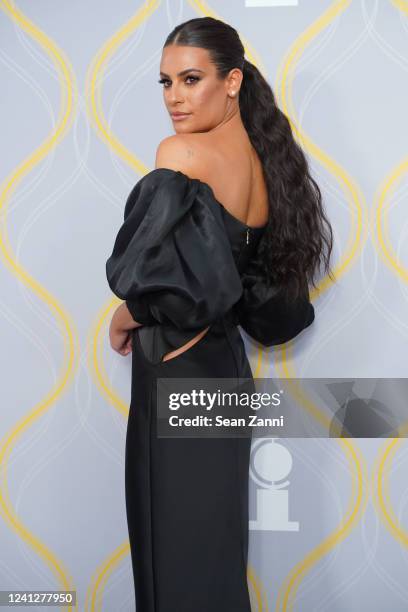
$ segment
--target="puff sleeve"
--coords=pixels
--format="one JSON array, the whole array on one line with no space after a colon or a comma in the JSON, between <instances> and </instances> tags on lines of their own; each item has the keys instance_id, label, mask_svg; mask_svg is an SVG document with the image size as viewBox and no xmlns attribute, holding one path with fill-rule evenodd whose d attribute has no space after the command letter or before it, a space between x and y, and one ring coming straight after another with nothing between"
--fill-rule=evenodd
<instances>
[{"instance_id":1,"label":"puff sleeve","mask_svg":"<svg viewBox=\"0 0 408 612\"><path fill-rule=\"evenodd\" d=\"M237 319L242 328L255 340L265 346L270 346L282 344L292 339L313 322L315 317L314 308L310 301L308 288L306 283L302 294L296 299L287 299L282 287L277 284L269 284L264 277L259 257L255 257L249 264L242 276L243 293L235 308Z\"/></svg>"},{"instance_id":2,"label":"puff sleeve","mask_svg":"<svg viewBox=\"0 0 408 612\"><path fill-rule=\"evenodd\" d=\"M158 168L145 175L133 188L127 199L124 212L124 221L117 234L112 253L106 263L106 274L109 285L114 294L126 302L132 317L137 321L145 325L161 324L192 332L202 329L229 310L242 294L241 281L225 231L219 206L199 188L199 180L188 178L184 173L165 168Z\"/></svg>"}]
</instances>

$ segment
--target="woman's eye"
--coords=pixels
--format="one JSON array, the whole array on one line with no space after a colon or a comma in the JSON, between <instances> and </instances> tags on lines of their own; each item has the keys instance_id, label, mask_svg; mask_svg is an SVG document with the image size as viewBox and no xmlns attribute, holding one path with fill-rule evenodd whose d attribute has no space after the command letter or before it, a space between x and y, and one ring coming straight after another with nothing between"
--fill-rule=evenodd
<instances>
[{"instance_id":1,"label":"woman's eye","mask_svg":"<svg viewBox=\"0 0 408 612\"><path fill-rule=\"evenodd\" d=\"M170 83L169 79L168 79L163 78L159 80L158 83L163 84L166 89L167 87L166 83ZM186 77L186 80L191 79L195 82L200 80L200 78L195 76L194 76L191 75ZM187 84L192 84L191 82Z\"/></svg>"}]
</instances>

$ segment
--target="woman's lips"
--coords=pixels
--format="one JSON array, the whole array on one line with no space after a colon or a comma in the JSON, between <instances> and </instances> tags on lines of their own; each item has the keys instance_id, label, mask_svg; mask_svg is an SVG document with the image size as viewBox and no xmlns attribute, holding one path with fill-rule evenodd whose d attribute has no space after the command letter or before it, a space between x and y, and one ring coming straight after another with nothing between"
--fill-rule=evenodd
<instances>
[{"instance_id":1,"label":"woman's lips","mask_svg":"<svg viewBox=\"0 0 408 612\"><path fill-rule=\"evenodd\" d=\"M172 112L171 116L173 120L177 121L182 120L188 117L190 115L186 113L180 114L173 114Z\"/></svg>"}]
</instances>

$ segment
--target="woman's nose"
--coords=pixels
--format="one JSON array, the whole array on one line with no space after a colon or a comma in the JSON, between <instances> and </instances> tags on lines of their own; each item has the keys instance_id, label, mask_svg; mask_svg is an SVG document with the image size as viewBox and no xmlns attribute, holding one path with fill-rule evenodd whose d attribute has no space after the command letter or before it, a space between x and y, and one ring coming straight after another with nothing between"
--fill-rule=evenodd
<instances>
[{"instance_id":1,"label":"woman's nose","mask_svg":"<svg viewBox=\"0 0 408 612\"><path fill-rule=\"evenodd\" d=\"M173 84L171 87L170 91L168 93L168 99L170 103L174 104L178 103L183 102L183 98L180 87L177 87L179 86Z\"/></svg>"}]
</instances>

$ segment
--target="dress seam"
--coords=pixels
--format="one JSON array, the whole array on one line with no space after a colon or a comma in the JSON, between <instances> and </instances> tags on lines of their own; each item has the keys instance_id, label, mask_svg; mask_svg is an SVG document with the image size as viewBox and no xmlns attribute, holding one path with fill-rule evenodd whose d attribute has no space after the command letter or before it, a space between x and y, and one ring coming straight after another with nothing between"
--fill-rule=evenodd
<instances>
[{"instance_id":1,"label":"dress seam","mask_svg":"<svg viewBox=\"0 0 408 612\"><path fill-rule=\"evenodd\" d=\"M244 541L242 535L242 529L244 528L245 530L249 529L249 524L243 524L242 515L240 511L240 530L241 550L242 560L244 572L244 583L248 592L247 564L245 560L244 545ZM239 502L239 506L242 510L242 497L240 487L239 461L239 455L238 438L235 438L236 458L236 466L237 482ZM249 479L249 473L248 476Z\"/></svg>"},{"instance_id":2,"label":"dress seam","mask_svg":"<svg viewBox=\"0 0 408 612\"><path fill-rule=\"evenodd\" d=\"M246 530L249 526L243 525L241 510L240 513L240 530L241 550L242 560L244 571L244 577L248 590L247 579L247 565L245 561L244 548L244 543L242 535L243 526ZM235 463L236 467L236 471L238 488L239 506L242 510L242 498L240 489L239 484L240 484L239 473L239 454L238 439L237 436L235 439L236 459ZM238 377L239 370L237 360L235 353L229 333L230 331L224 319L223 320L223 324L228 343L232 352L234 360L236 371L236 378L238 381L239 375Z\"/></svg>"},{"instance_id":3,"label":"dress seam","mask_svg":"<svg viewBox=\"0 0 408 612\"><path fill-rule=\"evenodd\" d=\"M230 349L232 353L234 361L236 372L236 377L238 380L238 370L239 372L238 365L236 355L230 338L229 333L228 327L223 317L222 321L224 329Z\"/></svg>"}]
</instances>

